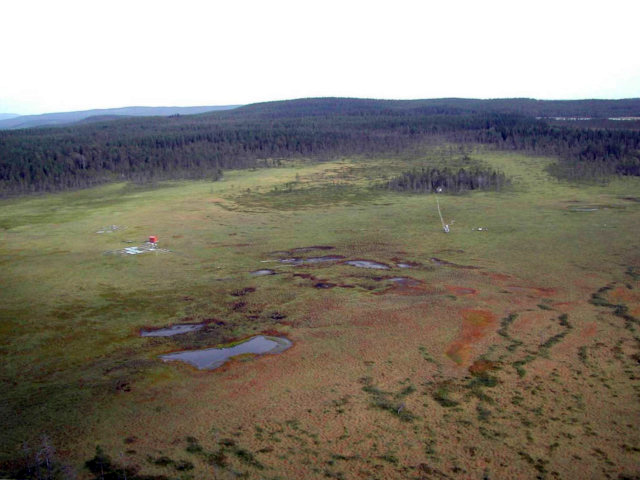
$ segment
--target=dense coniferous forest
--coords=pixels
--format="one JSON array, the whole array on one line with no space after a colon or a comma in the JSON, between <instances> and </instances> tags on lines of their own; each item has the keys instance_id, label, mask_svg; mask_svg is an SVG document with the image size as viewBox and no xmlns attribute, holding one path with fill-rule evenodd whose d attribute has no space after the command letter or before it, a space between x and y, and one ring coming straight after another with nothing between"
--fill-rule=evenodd
<instances>
[{"instance_id":1,"label":"dense coniferous forest","mask_svg":"<svg viewBox=\"0 0 640 480\"><path fill-rule=\"evenodd\" d=\"M584 116L603 119L624 116L640 116L640 99L627 100L541 101L522 99L478 100L453 99L404 101L322 98L253 104L233 110L165 118L133 118L60 127L0 132L0 195L82 188L112 181L125 180L140 182L185 178L220 178L221 170L277 164L281 158L306 157L318 160L338 155L398 152L429 137L438 137L444 141L483 143L502 149L527 151L558 156L561 162L551 170L554 174L570 178L591 178L612 175L640 175L640 130L617 126L612 128L560 124L537 117Z\"/></svg>"}]
</instances>

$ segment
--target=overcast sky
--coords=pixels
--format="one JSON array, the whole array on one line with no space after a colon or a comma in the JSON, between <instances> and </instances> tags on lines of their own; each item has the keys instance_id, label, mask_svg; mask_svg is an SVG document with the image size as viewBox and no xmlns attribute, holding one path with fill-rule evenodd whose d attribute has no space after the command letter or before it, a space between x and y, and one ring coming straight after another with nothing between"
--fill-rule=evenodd
<instances>
[{"instance_id":1,"label":"overcast sky","mask_svg":"<svg viewBox=\"0 0 640 480\"><path fill-rule=\"evenodd\" d=\"M638 30L640 1L612 1L512 0L434 1L264 0L260 1L60 0L0 0L0 112L24 114L142 105L157 106L222 105L316 96L344 96L380 98L495 97L530 97L544 99L615 98L640 97L640 58Z\"/></svg>"}]
</instances>

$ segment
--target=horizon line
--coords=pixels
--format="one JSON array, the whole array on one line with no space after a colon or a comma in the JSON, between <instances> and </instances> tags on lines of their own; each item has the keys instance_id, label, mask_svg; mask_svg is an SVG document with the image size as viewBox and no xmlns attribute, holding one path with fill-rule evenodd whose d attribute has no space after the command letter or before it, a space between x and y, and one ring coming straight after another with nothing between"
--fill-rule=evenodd
<instances>
[{"instance_id":1,"label":"horizon line","mask_svg":"<svg viewBox=\"0 0 640 480\"><path fill-rule=\"evenodd\" d=\"M459 97L455 96L437 97L409 98L356 97L352 96L309 96L305 97L299 97L279 99L264 100L246 103L229 103L186 105L128 105L113 107L96 107L73 110L65 110L43 111L36 113L24 113L6 112L0 111L0 115L12 115L19 117L47 115L84 112L96 110L115 110L129 108L192 108L213 107L217 108L224 107L236 108L249 105L300 100L323 99L343 99L366 100L391 101L409 101L432 100L479 100L483 101L500 100L520 100L573 102L588 101L611 101L640 100L640 96L636 97L610 98L541 98L521 96L511 97Z\"/></svg>"}]
</instances>

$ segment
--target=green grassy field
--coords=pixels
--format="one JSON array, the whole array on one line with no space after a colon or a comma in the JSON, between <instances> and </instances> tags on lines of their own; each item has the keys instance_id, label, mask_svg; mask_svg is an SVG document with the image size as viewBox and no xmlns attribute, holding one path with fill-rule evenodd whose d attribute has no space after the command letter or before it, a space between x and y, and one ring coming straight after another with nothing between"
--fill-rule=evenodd
<instances>
[{"instance_id":1,"label":"green grassy field","mask_svg":"<svg viewBox=\"0 0 640 480\"><path fill-rule=\"evenodd\" d=\"M117 184L76 192L0 201L0 345L2 384L0 458L9 466L20 459L23 441L36 448L42 434L50 436L60 459L84 478L94 478L83 466L99 444L116 463L136 467L141 473L176 478L476 478L626 477L640 474L639 396L640 319L640 180L616 179L603 186L562 183L546 175L547 158L477 150L470 157L505 172L513 183L506 191L440 196L441 208L453 231L443 234L433 196L391 192L379 187L386 178L416 166L442 161L444 148L431 148L425 155L383 159L353 158L322 163L292 162L278 168L227 172L220 182L172 182L151 188ZM211 372L157 359L162 353L229 343L260 333L286 335L295 345L280 355L238 360ZM380 262L393 267L386 271L361 269L337 262L290 266L277 259L328 254ZM168 338L140 338L139 329L207 320L204 330ZM106 254L143 243L149 235L157 235L163 252L130 255ZM272 268L277 274L255 278L250 271ZM332 250L291 251L308 246L331 246ZM113 225L119 227L110 233L95 233ZM390 279L410 276L404 284ZM314 288L319 282L334 288ZM414 268L397 268L406 261Z\"/></svg>"}]
</instances>

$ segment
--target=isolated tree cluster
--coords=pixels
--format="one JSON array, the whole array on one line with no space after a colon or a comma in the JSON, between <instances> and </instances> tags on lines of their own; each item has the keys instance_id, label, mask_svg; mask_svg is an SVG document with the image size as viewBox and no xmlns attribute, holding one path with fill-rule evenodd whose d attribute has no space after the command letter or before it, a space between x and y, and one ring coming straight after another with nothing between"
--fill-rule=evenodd
<instances>
[{"instance_id":1,"label":"isolated tree cluster","mask_svg":"<svg viewBox=\"0 0 640 480\"><path fill-rule=\"evenodd\" d=\"M400 191L406 191L418 193L432 193L440 190L444 193L458 193L473 190L499 190L507 184L508 180L504 174L491 169L476 168L442 169L434 167L411 170L386 182L389 190Z\"/></svg>"}]
</instances>

